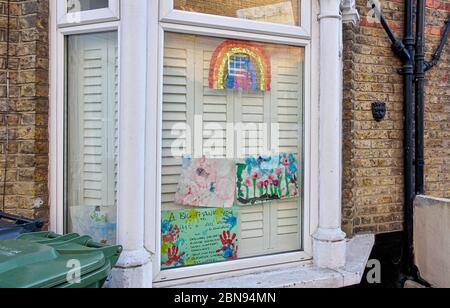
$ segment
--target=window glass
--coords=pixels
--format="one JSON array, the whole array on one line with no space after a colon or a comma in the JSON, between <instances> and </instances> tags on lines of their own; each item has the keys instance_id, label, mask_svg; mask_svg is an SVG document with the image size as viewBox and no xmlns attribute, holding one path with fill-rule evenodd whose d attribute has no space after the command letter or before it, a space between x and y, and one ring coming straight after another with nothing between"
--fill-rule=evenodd
<instances>
[{"instance_id":1,"label":"window glass","mask_svg":"<svg viewBox=\"0 0 450 308\"><path fill-rule=\"evenodd\" d=\"M165 269L234 260L244 258L297 251L302 250L303 174L303 91L304 49L299 47L214 38L191 35L167 33L165 37L164 60L162 134L162 160L161 267Z\"/></svg>"},{"instance_id":2,"label":"window glass","mask_svg":"<svg viewBox=\"0 0 450 308\"><path fill-rule=\"evenodd\" d=\"M70 13L78 12L83 11L93 10L107 8L109 7L109 0L67 0L67 12Z\"/></svg>"},{"instance_id":3,"label":"window glass","mask_svg":"<svg viewBox=\"0 0 450 308\"><path fill-rule=\"evenodd\" d=\"M113 32L103 33L76 35L69 36L67 40L67 92L66 141L66 168L65 172L66 184L66 201L67 231L90 235L97 241L111 244L116 242L117 179L118 127L118 112L117 33Z\"/></svg>"},{"instance_id":4,"label":"window glass","mask_svg":"<svg viewBox=\"0 0 450 308\"><path fill-rule=\"evenodd\" d=\"M292 25L300 25L300 0L234 0L222 1L200 0L175 0L174 3L175 9L179 10L203 13L214 15L218 15L265 22Z\"/></svg>"}]
</instances>

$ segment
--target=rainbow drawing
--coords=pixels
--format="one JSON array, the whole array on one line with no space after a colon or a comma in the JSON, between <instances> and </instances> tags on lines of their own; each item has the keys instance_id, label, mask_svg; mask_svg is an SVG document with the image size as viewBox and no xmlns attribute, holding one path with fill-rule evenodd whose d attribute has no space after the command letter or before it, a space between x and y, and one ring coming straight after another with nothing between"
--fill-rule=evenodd
<instances>
[{"instance_id":1,"label":"rainbow drawing","mask_svg":"<svg viewBox=\"0 0 450 308\"><path fill-rule=\"evenodd\" d=\"M226 40L218 46L214 52L210 62L209 83L209 88L218 90L231 89L255 90L266 91L271 91L271 65L270 60L263 46L253 43L243 41L231 40Z\"/></svg>"}]
</instances>

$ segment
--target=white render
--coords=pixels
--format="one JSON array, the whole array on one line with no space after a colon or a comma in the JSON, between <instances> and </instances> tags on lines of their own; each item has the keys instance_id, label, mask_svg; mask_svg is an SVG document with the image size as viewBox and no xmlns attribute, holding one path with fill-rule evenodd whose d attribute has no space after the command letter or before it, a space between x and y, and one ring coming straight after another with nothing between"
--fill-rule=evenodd
<instances>
[{"instance_id":1,"label":"white render","mask_svg":"<svg viewBox=\"0 0 450 308\"><path fill-rule=\"evenodd\" d=\"M120 69L119 156L118 220L118 241L124 249L113 275L112 286L122 288L144 288L152 286L152 266L150 260L150 253L144 248L145 216L145 164L146 92L147 26L147 0L122 0L121 5L120 48Z\"/></svg>"},{"instance_id":2,"label":"white render","mask_svg":"<svg viewBox=\"0 0 450 308\"><path fill-rule=\"evenodd\" d=\"M423 279L424 279L434 287L441 288L450 288L450 239L448 236L450 233L450 200L435 198L424 196L418 196L415 202L414 231L415 262Z\"/></svg>"},{"instance_id":3,"label":"white render","mask_svg":"<svg viewBox=\"0 0 450 308\"><path fill-rule=\"evenodd\" d=\"M342 107L341 54L342 18L340 12L340 0L320 0L320 13L319 17L320 27L320 149L319 162L320 166L319 221L319 228L313 236L314 240L313 246L314 262L320 268L336 269L345 266L346 248L345 233L341 230L342 188Z\"/></svg>"}]
</instances>

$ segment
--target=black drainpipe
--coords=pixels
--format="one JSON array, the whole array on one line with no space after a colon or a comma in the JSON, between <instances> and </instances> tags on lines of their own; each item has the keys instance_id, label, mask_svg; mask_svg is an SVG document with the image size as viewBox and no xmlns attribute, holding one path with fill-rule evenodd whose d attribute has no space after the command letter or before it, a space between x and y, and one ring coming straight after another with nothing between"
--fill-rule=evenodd
<instances>
[{"instance_id":1,"label":"black drainpipe","mask_svg":"<svg viewBox=\"0 0 450 308\"><path fill-rule=\"evenodd\" d=\"M424 97L425 75L425 54L424 41L426 6L425 0L417 0L416 42L416 68L415 72L416 76L416 128L415 142L416 140L415 149L416 187L416 195L422 195L425 193L424 184L424 167L425 163L424 156Z\"/></svg>"},{"instance_id":2,"label":"black drainpipe","mask_svg":"<svg viewBox=\"0 0 450 308\"><path fill-rule=\"evenodd\" d=\"M413 204L415 196L414 191L414 96L414 54L415 42L413 32L413 0L405 0L405 37L403 41L396 38L381 12L378 12L381 24L386 32L391 41L394 52L403 61L403 66L400 72L404 77L404 172L404 237L403 260L403 270L408 279L411 276L414 263L413 248ZM378 10L375 4L371 4L373 8Z\"/></svg>"},{"instance_id":3,"label":"black drainpipe","mask_svg":"<svg viewBox=\"0 0 450 308\"><path fill-rule=\"evenodd\" d=\"M404 109L405 116L404 123L404 131L405 135L404 140L405 151L404 166L405 193L404 226L405 230L404 267L404 272L407 277L411 277L411 271L414 265L413 236L413 209L413 205L415 197L414 188L414 177L413 173L414 163L414 78L414 55L415 41L413 33L413 0L405 0L405 46L409 55L404 63L402 71L404 75Z\"/></svg>"}]
</instances>

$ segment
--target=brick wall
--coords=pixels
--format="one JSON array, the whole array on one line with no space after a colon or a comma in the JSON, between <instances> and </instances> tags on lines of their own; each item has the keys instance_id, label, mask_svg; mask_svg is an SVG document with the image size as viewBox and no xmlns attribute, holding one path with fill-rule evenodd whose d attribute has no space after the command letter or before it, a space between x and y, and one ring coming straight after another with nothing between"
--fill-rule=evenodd
<instances>
[{"instance_id":1,"label":"brick wall","mask_svg":"<svg viewBox=\"0 0 450 308\"><path fill-rule=\"evenodd\" d=\"M361 16L361 22L358 26L344 25L344 160L343 227L349 236L356 234L369 232L382 233L402 230L403 212L403 78L395 71L403 65L393 54L389 41L383 29L367 17L368 12L366 0L357 0L357 6ZM449 52L448 46L439 66L427 74L426 101L426 113L427 193L438 196L450 196L449 180L450 176L450 121ZM440 32L450 8L449 1L428 1L427 24L427 47L428 57L438 44ZM384 14L399 38L403 37L403 1L399 0L381 1ZM386 101L388 110L386 119L379 123L372 119L371 103L378 100Z\"/></svg>"},{"instance_id":2,"label":"brick wall","mask_svg":"<svg viewBox=\"0 0 450 308\"><path fill-rule=\"evenodd\" d=\"M448 42L445 48L438 66L429 71L426 76L425 101L425 123L426 127L425 136L426 176L426 193L432 196L450 198L450 78L450 42ZM426 59L430 60L436 48L439 44L441 28L450 13L450 0L440 1L427 1L427 16L426 21L428 26L427 30L426 47Z\"/></svg>"},{"instance_id":3,"label":"brick wall","mask_svg":"<svg viewBox=\"0 0 450 308\"><path fill-rule=\"evenodd\" d=\"M3 207L3 195L6 141L9 137L9 145L7 149L7 162L5 210L9 213L42 218L48 221L48 80L48 0L11 0L10 9L10 46L7 50L7 1L1 0L0 5L0 153L0 211ZM7 98L6 73L7 75L6 58L7 51L10 56L9 66L10 76L10 99Z\"/></svg>"}]
</instances>

